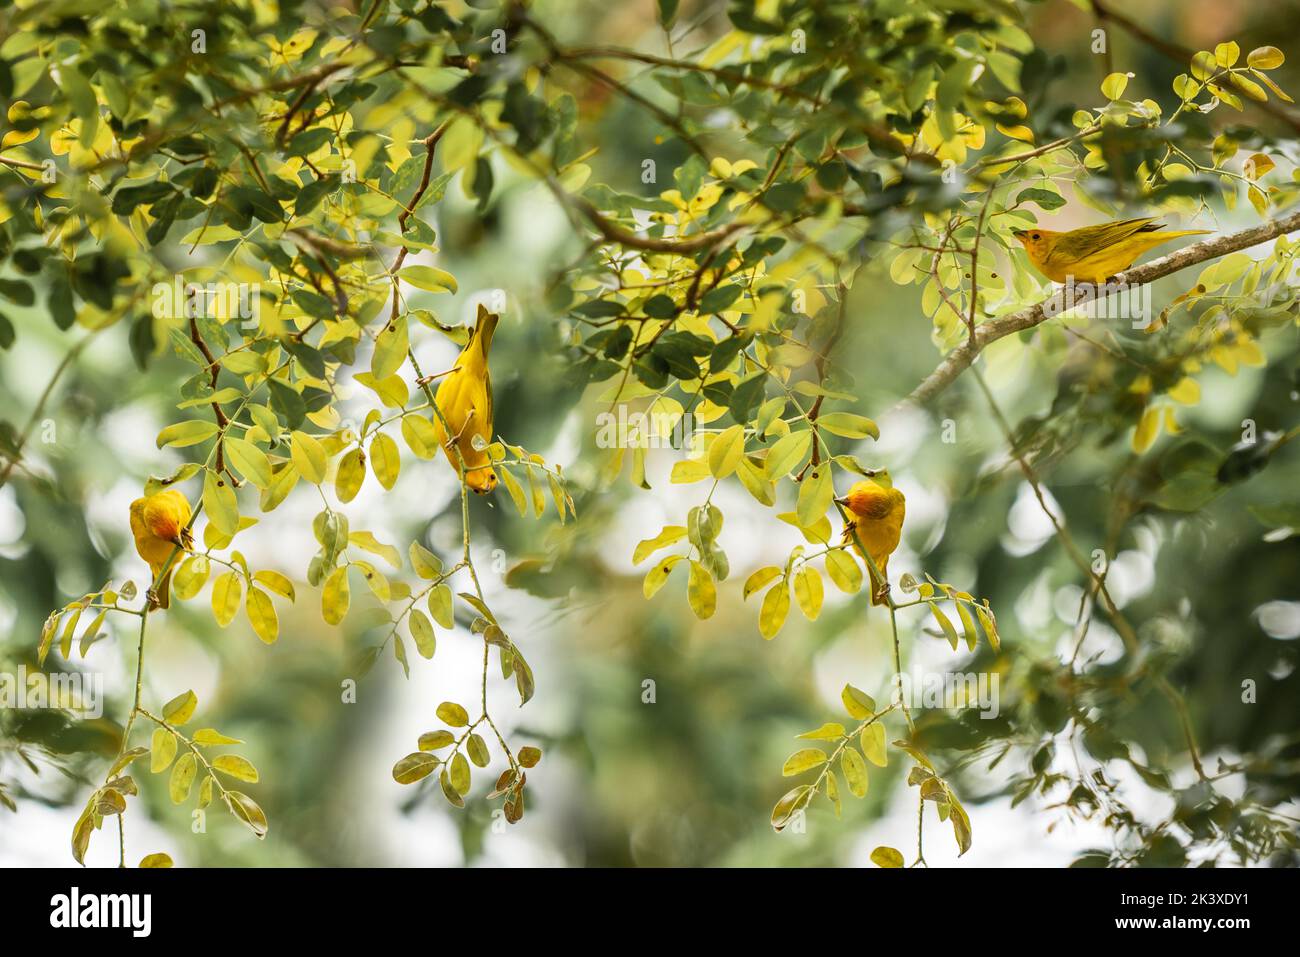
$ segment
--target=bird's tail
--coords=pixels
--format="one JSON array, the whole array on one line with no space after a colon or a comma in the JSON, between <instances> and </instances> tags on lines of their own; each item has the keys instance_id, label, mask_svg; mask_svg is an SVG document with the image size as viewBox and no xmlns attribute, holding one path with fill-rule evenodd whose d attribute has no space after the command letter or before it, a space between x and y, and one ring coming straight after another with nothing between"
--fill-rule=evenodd
<instances>
[{"instance_id":1,"label":"bird's tail","mask_svg":"<svg viewBox=\"0 0 1300 957\"><path fill-rule=\"evenodd\" d=\"M871 581L872 588L871 605L877 606L886 604L889 588L887 574L887 557L883 562L879 563L880 571L884 579L878 582L873 573L868 569L869 577Z\"/></svg>"},{"instance_id":2,"label":"bird's tail","mask_svg":"<svg viewBox=\"0 0 1300 957\"><path fill-rule=\"evenodd\" d=\"M1187 236L1208 234L1212 232L1211 230L1198 230L1167 231L1161 230L1156 234L1162 239L1170 239Z\"/></svg>"},{"instance_id":3,"label":"bird's tail","mask_svg":"<svg viewBox=\"0 0 1300 957\"><path fill-rule=\"evenodd\" d=\"M485 361L490 349L492 339L500 317L496 314L489 312L480 304L478 308L477 318L473 335L475 343L481 352Z\"/></svg>"},{"instance_id":4,"label":"bird's tail","mask_svg":"<svg viewBox=\"0 0 1300 957\"><path fill-rule=\"evenodd\" d=\"M173 570L169 568L157 584L154 590L158 601L158 608L165 609L169 608L170 594L170 583Z\"/></svg>"}]
</instances>

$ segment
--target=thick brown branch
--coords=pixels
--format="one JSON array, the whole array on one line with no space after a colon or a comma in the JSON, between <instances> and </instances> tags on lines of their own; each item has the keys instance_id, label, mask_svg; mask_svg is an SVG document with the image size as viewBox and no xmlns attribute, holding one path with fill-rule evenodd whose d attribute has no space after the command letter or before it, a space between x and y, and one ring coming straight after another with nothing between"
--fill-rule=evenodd
<instances>
[{"instance_id":1,"label":"thick brown branch","mask_svg":"<svg viewBox=\"0 0 1300 957\"><path fill-rule=\"evenodd\" d=\"M976 327L974 337L949 352L938 366L903 401L921 404L928 402L940 393L974 362L982 350L992 342L1033 327L1065 309L1064 292L1059 290L1054 296L1031 307L993 319ZM1223 235L1193 244L1117 275L1114 281L1135 284L1148 283L1178 271L1276 238L1281 235L1300 230L1300 210L1276 220L1235 233Z\"/></svg>"}]
</instances>

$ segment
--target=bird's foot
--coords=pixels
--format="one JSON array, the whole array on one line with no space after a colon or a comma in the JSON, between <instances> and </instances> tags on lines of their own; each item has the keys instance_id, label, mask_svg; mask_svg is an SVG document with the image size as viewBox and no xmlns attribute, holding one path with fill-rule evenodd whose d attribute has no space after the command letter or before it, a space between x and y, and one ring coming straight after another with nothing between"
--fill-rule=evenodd
<instances>
[{"instance_id":1,"label":"bird's foot","mask_svg":"<svg viewBox=\"0 0 1300 957\"><path fill-rule=\"evenodd\" d=\"M157 592L151 588L146 591L147 608L156 609L161 607L161 602Z\"/></svg>"},{"instance_id":2,"label":"bird's foot","mask_svg":"<svg viewBox=\"0 0 1300 957\"><path fill-rule=\"evenodd\" d=\"M476 410L471 408L461 428L451 440L448 441L451 443L457 443L465 433L465 431L470 425L474 417Z\"/></svg>"},{"instance_id":3,"label":"bird's foot","mask_svg":"<svg viewBox=\"0 0 1300 957\"><path fill-rule=\"evenodd\" d=\"M459 370L459 366L455 366L450 369L440 373L432 374L420 377L416 381L417 386L422 387L430 383L453 373Z\"/></svg>"}]
</instances>

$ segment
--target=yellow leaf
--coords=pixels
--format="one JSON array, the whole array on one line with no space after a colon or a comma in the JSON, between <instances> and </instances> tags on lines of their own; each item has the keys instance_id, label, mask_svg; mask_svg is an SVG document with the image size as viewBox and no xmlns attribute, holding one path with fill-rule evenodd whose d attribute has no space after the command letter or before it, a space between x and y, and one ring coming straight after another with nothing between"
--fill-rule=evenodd
<instances>
[{"instance_id":1,"label":"yellow leaf","mask_svg":"<svg viewBox=\"0 0 1300 957\"><path fill-rule=\"evenodd\" d=\"M226 538L232 538L239 529L239 514L237 497L227 481L219 477L212 470L205 473L202 502L210 524Z\"/></svg>"},{"instance_id":2,"label":"yellow leaf","mask_svg":"<svg viewBox=\"0 0 1300 957\"><path fill-rule=\"evenodd\" d=\"M856 797L861 798L865 796L868 790L869 780L866 763L856 749L850 745L846 745L841 753L841 768L844 774L850 792Z\"/></svg>"},{"instance_id":3,"label":"yellow leaf","mask_svg":"<svg viewBox=\"0 0 1300 957\"><path fill-rule=\"evenodd\" d=\"M805 748L794 753L785 762L781 773L787 777L796 775L823 764L827 761L827 754L820 748Z\"/></svg>"},{"instance_id":4,"label":"yellow leaf","mask_svg":"<svg viewBox=\"0 0 1300 957\"><path fill-rule=\"evenodd\" d=\"M703 620L711 617L716 609L716 590L712 576L700 562L691 561L688 582L688 602L696 617Z\"/></svg>"},{"instance_id":5,"label":"yellow leaf","mask_svg":"<svg viewBox=\"0 0 1300 957\"><path fill-rule=\"evenodd\" d=\"M881 868L903 868L904 860L900 852L894 848L886 846L878 846L871 852L870 860Z\"/></svg>"},{"instance_id":6,"label":"yellow leaf","mask_svg":"<svg viewBox=\"0 0 1300 957\"><path fill-rule=\"evenodd\" d=\"M854 594L861 588L863 577L861 569L857 561L847 549L837 549L827 552L825 558L826 570L832 581L840 591L849 594Z\"/></svg>"},{"instance_id":7,"label":"yellow leaf","mask_svg":"<svg viewBox=\"0 0 1300 957\"><path fill-rule=\"evenodd\" d=\"M719 480L725 478L735 470L744 452L744 427L738 424L732 426L716 436L709 447L708 464L711 474Z\"/></svg>"},{"instance_id":8,"label":"yellow leaf","mask_svg":"<svg viewBox=\"0 0 1300 957\"><path fill-rule=\"evenodd\" d=\"M226 754L213 759L211 763L213 768L244 782L255 783L259 780L259 775L255 767L246 759L238 755Z\"/></svg>"},{"instance_id":9,"label":"yellow leaf","mask_svg":"<svg viewBox=\"0 0 1300 957\"><path fill-rule=\"evenodd\" d=\"M177 749L177 742L175 736L169 731L161 727L155 729L152 736L150 752L151 752L150 769L152 773L160 773L170 767L175 757Z\"/></svg>"},{"instance_id":10,"label":"yellow leaf","mask_svg":"<svg viewBox=\"0 0 1300 957\"><path fill-rule=\"evenodd\" d=\"M174 726L181 726L189 721L197 708L198 700L193 690L188 690L166 703L163 708L163 719Z\"/></svg>"},{"instance_id":11,"label":"yellow leaf","mask_svg":"<svg viewBox=\"0 0 1300 957\"><path fill-rule=\"evenodd\" d=\"M386 434L378 433L372 441L370 448L371 465L374 472L381 485L387 490L391 490L397 480L400 469L400 454L396 442Z\"/></svg>"},{"instance_id":12,"label":"yellow leaf","mask_svg":"<svg viewBox=\"0 0 1300 957\"><path fill-rule=\"evenodd\" d=\"M245 609L250 622L255 632L264 643L271 644L277 639L279 627L277 614L269 596L258 589L250 587L247 594Z\"/></svg>"},{"instance_id":13,"label":"yellow leaf","mask_svg":"<svg viewBox=\"0 0 1300 957\"><path fill-rule=\"evenodd\" d=\"M787 616L790 605L790 596L787 579L783 578L768 591L763 600L759 617L759 630L764 639L770 640L779 632Z\"/></svg>"},{"instance_id":14,"label":"yellow leaf","mask_svg":"<svg viewBox=\"0 0 1300 957\"><path fill-rule=\"evenodd\" d=\"M211 599L213 612L216 621L223 628L230 624L238 610L242 591L242 580L238 573L231 571L223 574L214 581Z\"/></svg>"},{"instance_id":15,"label":"yellow leaf","mask_svg":"<svg viewBox=\"0 0 1300 957\"><path fill-rule=\"evenodd\" d=\"M335 492L341 503L347 503L351 501L362 487L366 473L364 461L364 454L361 449L352 449L342 457L339 463L335 478Z\"/></svg>"},{"instance_id":16,"label":"yellow leaf","mask_svg":"<svg viewBox=\"0 0 1300 957\"><path fill-rule=\"evenodd\" d=\"M188 751L177 760L173 767L169 782L169 794L174 804L181 804L187 799L197 772L197 761L193 753Z\"/></svg>"},{"instance_id":17,"label":"yellow leaf","mask_svg":"<svg viewBox=\"0 0 1300 957\"><path fill-rule=\"evenodd\" d=\"M865 728L860 737L860 742L867 759L879 767L887 767L887 751L884 725L878 720Z\"/></svg>"},{"instance_id":18,"label":"yellow leaf","mask_svg":"<svg viewBox=\"0 0 1300 957\"><path fill-rule=\"evenodd\" d=\"M326 475L327 457L324 448L318 440L300 431L293 431L292 436L291 456L293 464L303 478L315 484L319 484L324 481Z\"/></svg>"},{"instance_id":19,"label":"yellow leaf","mask_svg":"<svg viewBox=\"0 0 1300 957\"><path fill-rule=\"evenodd\" d=\"M810 620L816 620L819 616L824 596L824 590L821 577L817 570L805 564L794 576L794 591L796 599L803 614Z\"/></svg>"},{"instance_id":20,"label":"yellow leaf","mask_svg":"<svg viewBox=\"0 0 1300 957\"><path fill-rule=\"evenodd\" d=\"M338 625L347 614L350 602L350 592L347 574L348 570L347 566L341 566L334 569L326 579L322 592L322 616L326 622L332 625Z\"/></svg>"},{"instance_id":21,"label":"yellow leaf","mask_svg":"<svg viewBox=\"0 0 1300 957\"><path fill-rule=\"evenodd\" d=\"M650 569L643 581L643 594L646 599L652 598L663 586L667 581L673 567L679 562L683 560L684 556L669 556Z\"/></svg>"},{"instance_id":22,"label":"yellow leaf","mask_svg":"<svg viewBox=\"0 0 1300 957\"><path fill-rule=\"evenodd\" d=\"M1144 411L1132 439L1132 447L1135 453L1141 454L1148 450L1154 443L1160 432L1161 418L1160 406L1149 405Z\"/></svg>"}]
</instances>

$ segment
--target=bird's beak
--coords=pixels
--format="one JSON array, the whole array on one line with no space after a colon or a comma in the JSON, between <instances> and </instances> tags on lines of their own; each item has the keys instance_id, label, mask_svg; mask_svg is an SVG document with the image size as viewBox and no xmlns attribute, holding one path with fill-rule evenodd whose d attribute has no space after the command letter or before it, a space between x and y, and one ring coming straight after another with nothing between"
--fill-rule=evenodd
<instances>
[{"instance_id":1,"label":"bird's beak","mask_svg":"<svg viewBox=\"0 0 1300 957\"><path fill-rule=\"evenodd\" d=\"M1022 241L1026 238L1028 234L1028 230L1012 230L1012 236L1018 240Z\"/></svg>"},{"instance_id":2,"label":"bird's beak","mask_svg":"<svg viewBox=\"0 0 1300 957\"><path fill-rule=\"evenodd\" d=\"M835 497L833 501L837 504L847 507L848 506L848 502L847 498L843 497Z\"/></svg>"}]
</instances>

